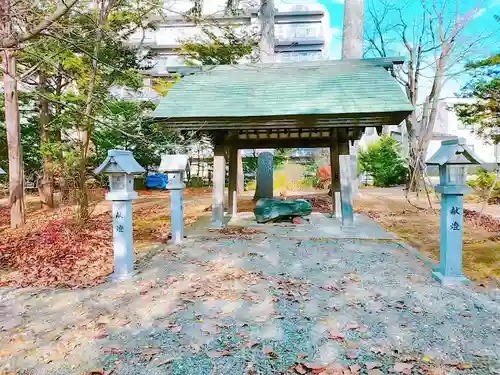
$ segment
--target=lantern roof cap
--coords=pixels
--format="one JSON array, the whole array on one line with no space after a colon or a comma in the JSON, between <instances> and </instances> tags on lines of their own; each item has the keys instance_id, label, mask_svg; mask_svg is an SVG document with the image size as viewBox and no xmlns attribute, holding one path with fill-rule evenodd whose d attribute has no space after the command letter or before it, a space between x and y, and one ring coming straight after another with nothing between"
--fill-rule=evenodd
<instances>
[{"instance_id":1,"label":"lantern roof cap","mask_svg":"<svg viewBox=\"0 0 500 375\"><path fill-rule=\"evenodd\" d=\"M123 174L137 174L144 173L145 169L135 160L131 151L112 149L114 150L108 150L108 155L104 161L94 171L95 174L105 173L112 174L122 173Z\"/></svg>"},{"instance_id":2,"label":"lantern roof cap","mask_svg":"<svg viewBox=\"0 0 500 375\"><path fill-rule=\"evenodd\" d=\"M184 154L180 154L170 155L166 154L161 156L161 162L158 170L162 172L181 172L185 171L189 163L188 156Z\"/></svg>"},{"instance_id":3,"label":"lantern roof cap","mask_svg":"<svg viewBox=\"0 0 500 375\"><path fill-rule=\"evenodd\" d=\"M484 164L481 160L472 150L467 147L465 138L455 138L453 139L445 140L441 142L441 146L433 156L427 160L426 165L437 165L439 166L444 165L473 165Z\"/></svg>"}]
</instances>

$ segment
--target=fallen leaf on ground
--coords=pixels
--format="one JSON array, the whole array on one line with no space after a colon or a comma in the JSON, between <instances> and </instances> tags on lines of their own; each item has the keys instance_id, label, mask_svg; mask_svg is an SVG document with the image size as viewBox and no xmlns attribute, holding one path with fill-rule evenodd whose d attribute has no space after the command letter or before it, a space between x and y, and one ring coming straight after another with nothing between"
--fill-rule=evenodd
<instances>
[{"instance_id":1,"label":"fallen leaf on ground","mask_svg":"<svg viewBox=\"0 0 500 375\"><path fill-rule=\"evenodd\" d=\"M361 345L358 343L351 341L345 341L345 344L348 349L356 349L360 348Z\"/></svg>"},{"instance_id":2,"label":"fallen leaf on ground","mask_svg":"<svg viewBox=\"0 0 500 375\"><path fill-rule=\"evenodd\" d=\"M349 366L350 371L354 373L358 373L361 369L361 366L358 364L354 364Z\"/></svg>"},{"instance_id":3,"label":"fallen leaf on ground","mask_svg":"<svg viewBox=\"0 0 500 375\"><path fill-rule=\"evenodd\" d=\"M435 368L429 369L427 370L426 375L446 375L446 372L444 368L442 368L438 367L440 368Z\"/></svg>"},{"instance_id":4,"label":"fallen leaf on ground","mask_svg":"<svg viewBox=\"0 0 500 375\"><path fill-rule=\"evenodd\" d=\"M383 365L379 362L367 362L369 363L365 363L365 365L367 368L369 370L381 367Z\"/></svg>"},{"instance_id":5,"label":"fallen leaf on ground","mask_svg":"<svg viewBox=\"0 0 500 375\"><path fill-rule=\"evenodd\" d=\"M246 349L247 348L252 348L259 344L258 342L254 342L252 341L245 344Z\"/></svg>"},{"instance_id":6,"label":"fallen leaf on ground","mask_svg":"<svg viewBox=\"0 0 500 375\"><path fill-rule=\"evenodd\" d=\"M409 373L413 365L411 364L399 362L397 363L395 363L393 369L394 372L398 372Z\"/></svg>"},{"instance_id":7,"label":"fallen leaf on ground","mask_svg":"<svg viewBox=\"0 0 500 375\"><path fill-rule=\"evenodd\" d=\"M156 366L159 367L164 365L169 364L173 362L173 359L165 359L167 360L163 360L159 362Z\"/></svg>"},{"instance_id":8,"label":"fallen leaf on ground","mask_svg":"<svg viewBox=\"0 0 500 375\"><path fill-rule=\"evenodd\" d=\"M339 328L333 328L328 330L328 338L333 340L337 340L341 341L344 340L344 334L341 333L338 329Z\"/></svg>"},{"instance_id":9,"label":"fallen leaf on ground","mask_svg":"<svg viewBox=\"0 0 500 375\"><path fill-rule=\"evenodd\" d=\"M368 373L368 375L383 375L385 374L381 371L377 369L372 369L374 370L369 370Z\"/></svg>"},{"instance_id":10,"label":"fallen leaf on ground","mask_svg":"<svg viewBox=\"0 0 500 375\"><path fill-rule=\"evenodd\" d=\"M264 347L262 351L264 351L262 352L270 357L277 358L278 356L278 354L270 347Z\"/></svg>"},{"instance_id":11,"label":"fallen leaf on ground","mask_svg":"<svg viewBox=\"0 0 500 375\"><path fill-rule=\"evenodd\" d=\"M104 348L103 351L106 354L112 354L116 355L123 354L127 351L124 349L116 348L110 347L112 348Z\"/></svg>"},{"instance_id":12,"label":"fallen leaf on ground","mask_svg":"<svg viewBox=\"0 0 500 375\"><path fill-rule=\"evenodd\" d=\"M308 356L307 354L303 353L299 353L298 355L297 353L297 358L302 359L307 358Z\"/></svg>"},{"instance_id":13,"label":"fallen leaf on ground","mask_svg":"<svg viewBox=\"0 0 500 375\"><path fill-rule=\"evenodd\" d=\"M364 333L368 331L368 326L364 325L359 326L356 330L357 332Z\"/></svg>"},{"instance_id":14,"label":"fallen leaf on ground","mask_svg":"<svg viewBox=\"0 0 500 375\"><path fill-rule=\"evenodd\" d=\"M104 369L94 369L89 371L88 370L87 375L105 375L105 373Z\"/></svg>"},{"instance_id":15,"label":"fallen leaf on ground","mask_svg":"<svg viewBox=\"0 0 500 375\"><path fill-rule=\"evenodd\" d=\"M350 349L347 351L347 355L349 359L353 360L357 358L358 356L358 351L355 349Z\"/></svg>"},{"instance_id":16,"label":"fallen leaf on ground","mask_svg":"<svg viewBox=\"0 0 500 375\"><path fill-rule=\"evenodd\" d=\"M383 354L381 355L385 354L386 351L385 350L383 347L374 347L370 349L376 354Z\"/></svg>"},{"instance_id":17,"label":"fallen leaf on ground","mask_svg":"<svg viewBox=\"0 0 500 375\"><path fill-rule=\"evenodd\" d=\"M359 328L359 325L358 324L354 322L355 323L351 323L347 324L346 329L350 329L354 330Z\"/></svg>"},{"instance_id":18,"label":"fallen leaf on ground","mask_svg":"<svg viewBox=\"0 0 500 375\"><path fill-rule=\"evenodd\" d=\"M232 354L228 351L209 351L211 352L207 352L207 356L211 358L216 358L225 356L229 356Z\"/></svg>"},{"instance_id":19,"label":"fallen leaf on ground","mask_svg":"<svg viewBox=\"0 0 500 375\"><path fill-rule=\"evenodd\" d=\"M465 363L463 364L458 364L456 367L457 369L462 370L468 369L472 368L471 364Z\"/></svg>"},{"instance_id":20,"label":"fallen leaf on ground","mask_svg":"<svg viewBox=\"0 0 500 375\"><path fill-rule=\"evenodd\" d=\"M6 351L0 351L0 358L5 357L7 357L11 355L13 353Z\"/></svg>"},{"instance_id":21,"label":"fallen leaf on ground","mask_svg":"<svg viewBox=\"0 0 500 375\"><path fill-rule=\"evenodd\" d=\"M201 290L199 290L192 295L195 297L201 297L205 295L206 294L205 291Z\"/></svg>"},{"instance_id":22,"label":"fallen leaf on ground","mask_svg":"<svg viewBox=\"0 0 500 375\"><path fill-rule=\"evenodd\" d=\"M93 338L97 340L99 339L103 339L107 337L108 336L108 332L107 331L104 331L97 333Z\"/></svg>"},{"instance_id":23,"label":"fallen leaf on ground","mask_svg":"<svg viewBox=\"0 0 500 375\"><path fill-rule=\"evenodd\" d=\"M219 334L220 332L215 324L208 323L204 323L200 329L204 332L212 335Z\"/></svg>"},{"instance_id":24,"label":"fallen leaf on ground","mask_svg":"<svg viewBox=\"0 0 500 375\"><path fill-rule=\"evenodd\" d=\"M304 366L309 369L312 370L321 370L325 368L325 365L313 363L304 363Z\"/></svg>"},{"instance_id":25,"label":"fallen leaf on ground","mask_svg":"<svg viewBox=\"0 0 500 375\"><path fill-rule=\"evenodd\" d=\"M294 368L297 373L302 374L306 374L307 372L307 371L302 364L299 364Z\"/></svg>"},{"instance_id":26,"label":"fallen leaf on ground","mask_svg":"<svg viewBox=\"0 0 500 375\"><path fill-rule=\"evenodd\" d=\"M339 288L334 285L330 284L327 284L320 286L320 289L322 289L326 291L336 292L339 291Z\"/></svg>"},{"instance_id":27,"label":"fallen leaf on ground","mask_svg":"<svg viewBox=\"0 0 500 375\"><path fill-rule=\"evenodd\" d=\"M183 325L181 324L177 324L179 325L173 325L170 329L171 332L174 333L178 333L182 331Z\"/></svg>"}]
</instances>

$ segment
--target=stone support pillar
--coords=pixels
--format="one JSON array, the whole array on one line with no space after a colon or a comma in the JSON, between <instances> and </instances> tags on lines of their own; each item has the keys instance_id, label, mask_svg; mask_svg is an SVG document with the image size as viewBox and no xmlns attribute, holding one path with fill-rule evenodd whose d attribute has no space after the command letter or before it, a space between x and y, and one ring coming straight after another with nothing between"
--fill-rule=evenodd
<instances>
[{"instance_id":1,"label":"stone support pillar","mask_svg":"<svg viewBox=\"0 0 500 375\"><path fill-rule=\"evenodd\" d=\"M213 173L213 189L212 212L212 227L222 228L224 224L224 199L225 177L225 170L226 166L225 159L224 145L216 143L214 150Z\"/></svg>"},{"instance_id":2,"label":"stone support pillar","mask_svg":"<svg viewBox=\"0 0 500 375\"><path fill-rule=\"evenodd\" d=\"M114 280L121 280L129 278L133 274L134 256L133 236L132 215L132 200L113 200L112 204L113 226L113 241L114 263L114 272L110 278Z\"/></svg>"},{"instance_id":3,"label":"stone support pillar","mask_svg":"<svg viewBox=\"0 0 500 375\"><path fill-rule=\"evenodd\" d=\"M183 207L183 192L185 185L181 178L183 172L172 172L168 174L168 182L166 187L171 193L171 228L172 242L177 245L182 244L184 237Z\"/></svg>"},{"instance_id":4,"label":"stone support pillar","mask_svg":"<svg viewBox=\"0 0 500 375\"><path fill-rule=\"evenodd\" d=\"M351 158L349 154L349 149L348 128L342 128L338 130L339 157L340 171L340 191L342 210L341 209L342 217L342 226L349 227L354 225L354 220L352 196L352 183Z\"/></svg>"},{"instance_id":5,"label":"stone support pillar","mask_svg":"<svg viewBox=\"0 0 500 375\"><path fill-rule=\"evenodd\" d=\"M228 201L228 211L232 217L235 217L237 213L237 202L238 180L238 157L239 151L237 146L230 146L229 151L229 168Z\"/></svg>"},{"instance_id":6,"label":"stone support pillar","mask_svg":"<svg viewBox=\"0 0 500 375\"><path fill-rule=\"evenodd\" d=\"M331 183L332 205L332 216L339 218L341 217L340 188L340 176L339 153L338 140L337 133L337 129L333 129L331 132L330 157L331 171Z\"/></svg>"}]
</instances>

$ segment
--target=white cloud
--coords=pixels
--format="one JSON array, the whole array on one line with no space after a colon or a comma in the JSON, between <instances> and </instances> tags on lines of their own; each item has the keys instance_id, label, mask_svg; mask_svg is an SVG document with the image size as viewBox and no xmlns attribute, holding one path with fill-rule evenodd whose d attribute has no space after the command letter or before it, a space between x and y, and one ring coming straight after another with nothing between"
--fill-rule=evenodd
<instances>
[{"instance_id":1,"label":"white cloud","mask_svg":"<svg viewBox=\"0 0 500 375\"><path fill-rule=\"evenodd\" d=\"M334 27L330 28L331 37L332 36L338 36L342 34L342 30L339 28Z\"/></svg>"},{"instance_id":2,"label":"white cloud","mask_svg":"<svg viewBox=\"0 0 500 375\"><path fill-rule=\"evenodd\" d=\"M482 16L486 12L486 8L481 8L474 14L473 18L478 18Z\"/></svg>"}]
</instances>

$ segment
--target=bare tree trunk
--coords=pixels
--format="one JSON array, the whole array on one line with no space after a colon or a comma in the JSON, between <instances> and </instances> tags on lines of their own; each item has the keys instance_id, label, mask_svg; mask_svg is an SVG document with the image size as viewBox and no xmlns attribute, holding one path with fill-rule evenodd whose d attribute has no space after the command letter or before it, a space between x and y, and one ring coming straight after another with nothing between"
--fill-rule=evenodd
<instances>
[{"instance_id":1,"label":"bare tree trunk","mask_svg":"<svg viewBox=\"0 0 500 375\"><path fill-rule=\"evenodd\" d=\"M41 201L44 208L54 208L54 185L53 162L52 155L46 150L44 150L43 157L43 172L39 187L38 186ZM40 111L39 123L40 125L40 138L42 149L50 143L50 133L48 128L50 121L49 106L49 102L47 98L47 80L45 74L41 73L39 75L39 87L41 94L39 101Z\"/></svg>"},{"instance_id":2,"label":"bare tree trunk","mask_svg":"<svg viewBox=\"0 0 500 375\"><path fill-rule=\"evenodd\" d=\"M16 228L22 226L25 222L24 191L24 180L23 165L21 143L20 120L18 96L16 76L16 59L15 50L11 49L4 49L2 55L2 59L5 104L5 116L9 163L9 189L11 209L11 227ZM10 4L9 0L0 0L0 31L3 38L8 38L12 33L12 26L10 12Z\"/></svg>"},{"instance_id":3,"label":"bare tree trunk","mask_svg":"<svg viewBox=\"0 0 500 375\"><path fill-rule=\"evenodd\" d=\"M66 164L64 159L64 155L60 146L57 155L57 162L59 165L60 171L58 181L61 195L60 199L62 203L69 201L70 195L70 191L68 181L68 172ZM62 92L63 84L63 79L62 75L59 75L56 80L56 84L55 93L57 98L59 99ZM54 138L55 140L61 147L62 143L62 130L58 127L54 133ZM55 109L55 117L58 118L61 114L62 108L60 104L56 102Z\"/></svg>"},{"instance_id":4,"label":"bare tree trunk","mask_svg":"<svg viewBox=\"0 0 500 375\"><path fill-rule=\"evenodd\" d=\"M99 6L100 10L98 24L96 30L94 49L88 89L87 94L85 114L85 124L81 130L80 134L81 140L81 150L78 181L78 220L80 224L87 222L90 216L89 207L89 198L87 186L87 163L91 141L91 137L93 126L91 115L93 107L93 98L96 86L96 80L98 65L98 56L101 49L102 35L102 29L107 19L108 14L108 10L111 6L111 4L106 5L104 0L99 0Z\"/></svg>"},{"instance_id":5,"label":"bare tree trunk","mask_svg":"<svg viewBox=\"0 0 500 375\"><path fill-rule=\"evenodd\" d=\"M275 45L274 21L275 13L274 4L274 0L261 0L261 5L259 14L261 23L261 33L259 45L260 49L260 61L263 63L267 63L274 62L274 49Z\"/></svg>"}]
</instances>

